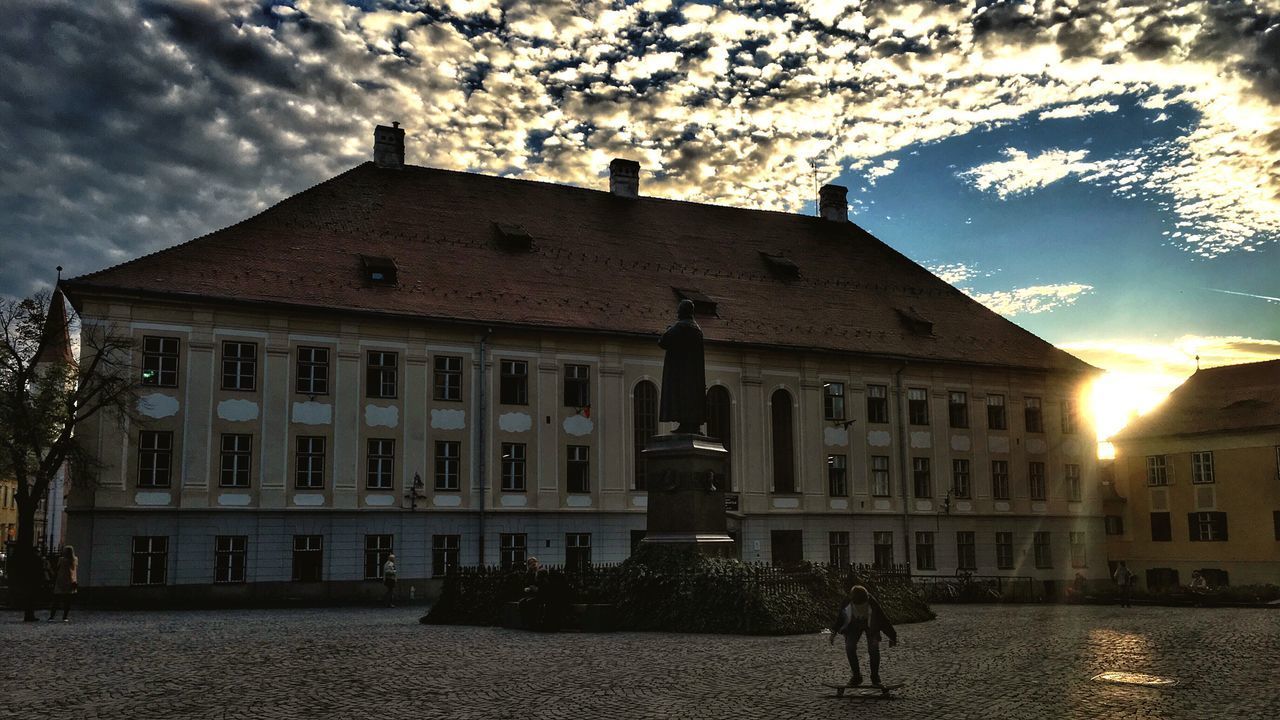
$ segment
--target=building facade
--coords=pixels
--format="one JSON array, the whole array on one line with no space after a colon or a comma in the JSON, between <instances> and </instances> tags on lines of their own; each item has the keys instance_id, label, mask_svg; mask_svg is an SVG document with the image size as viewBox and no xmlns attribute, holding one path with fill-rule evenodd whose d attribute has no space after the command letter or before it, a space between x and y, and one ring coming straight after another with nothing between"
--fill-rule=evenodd
<instances>
[{"instance_id":1,"label":"building facade","mask_svg":"<svg viewBox=\"0 0 1280 720\"><path fill-rule=\"evenodd\" d=\"M1190 584L1192 572L1200 571L1211 586L1280 583L1280 360L1199 370L1156 409L1124 429L1115 437L1115 498L1105 502L1109 560L1123 560L1147 589L1158 589Z\"/></svg>"},{"instance_id":2,"label":"building facade","mask_svg":"<svg viewBox=\"0 0 1280 720\"><path fill-rule=\"evenodd\" d=\"M663 358L655 342L680 299L692 299L707 339L708 434L723 440L730 453L727 512L742 560L910 563L916 573L1023 576L1052 583L1106 574L1094 438L1076 400L1093 369L988 311L848 222L842 192L824 188L823 219L641 198L636 165L615 160L607 192L403 166L402 129L379 127L374 163L364 164L230 229L63 285L88 327L131 335L141 384L140 423L122 429L100 422L82 436L106 464L93 491L72 493L68 539L82 549L81 584L104 592L225 598L373 593L385 554L395 552L401 581L421 584L456 564L621 562L644 534L647 495L643 448L648 437L670 429L656 419Z\"/></svg>"}]
</instances>

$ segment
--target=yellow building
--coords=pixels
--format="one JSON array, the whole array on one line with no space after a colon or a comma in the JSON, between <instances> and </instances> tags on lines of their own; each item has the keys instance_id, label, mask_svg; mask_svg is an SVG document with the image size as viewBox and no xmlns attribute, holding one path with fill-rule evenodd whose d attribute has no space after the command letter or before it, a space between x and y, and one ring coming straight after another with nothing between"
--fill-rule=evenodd
<instances>
[{"instance_id":1,"label":"yellow building","mask_svg":"<svg viewBox=\"0 0 1280 720\"><path fill-rule=\"evenodd\" d=\"M16 480L0 477L0 543L14 539L16 535L17 512L16 495Z\"/></svg>"},{"instance_id":2,"label":"yellow building","mask_svg":"<svg viewBox=\"0 0 1280 720\"><path fill-rule=\"evenodd\" d=\"M953 576L959 571L1036 579L1051 593L1075 576L1106 577L1094 441L1075 399L1097 370L993 313L849 222L844 187L824 187L819 217L672 201L640 195L638 164L615 159L604 191L404 165L403 128L378 127L374 162L362 164L229 229L62 284L88 328L114 327L134 338L142 393L137 422L124 428L94 419L77 434L104 463L92 491L82 486L70 502L68 538L81 552L81 587L165 597L216 598L375 592L381 558L394 550L402 582L422 582L456 565L523 564L527 552L548 563L621 562L645 532L648 479L642 453L649 436L671 429L657 419L663 354L656 341L681 299L691 299L707 340L708 432L729 449L727 512L740 558L763 562L909 563L917 574Z\"/></svg>"},{"instance_id":3,"label":"yellow building","mask_svg":"<svg viewBox=\"0 0 1280 720\"><path fill-rule=\"evenodd\" d=\"M1280 583L1280 364L1280 360L1199 370L1154 411L1136 420L1111 439L1116 448L1114 494L1103 498L1107 513L1108 553L1112 565L1123 559L1138 576L1140 584L1150 589L1190 584L1192 571L1201 570L1210 585Z\"/></svg>"}]
</instances>

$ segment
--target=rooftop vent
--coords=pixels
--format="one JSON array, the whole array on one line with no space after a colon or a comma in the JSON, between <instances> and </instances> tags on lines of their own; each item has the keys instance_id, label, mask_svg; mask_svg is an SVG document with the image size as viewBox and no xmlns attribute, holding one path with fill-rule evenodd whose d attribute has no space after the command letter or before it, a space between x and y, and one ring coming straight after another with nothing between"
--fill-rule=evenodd
<instances>
[{"instance_id":1,"label":"rooftop vent","mask_svg":"<svg viewBox=\"0 0 1280 720\"><path fill-rule=\"evenodd\" d=\"M529 232L520 224L495 222L494 227L497 244L504 250L515 252L531 252L533 239Z\"/></svg>"},{"instance_id":2,"label":"rooftop vent","mask_svg":"<svg viewBox=\"0 0 1280 720\"><path fill-rule=\"evenodd\" d=\"M905 309L899 308L894 308L901 322L914 334L924 336L933 336L933 332L934 322L921 315L913 306Z\"/></svg>"},{"instance_id":3,"label":"rooftop vent","mask_svg":"<svg viewBox=\"0 0 1280 720\"><path fill-rule=\"evenodd\" d=\"M791 259L779 254L772 254L761 251L760 255L768 266L770 271L777 277L781 279L796 279L800 277L800 269Z\"/></svg>"},{"instance_id":4,"label":"rooftop vent","mask_svg":"<svg viewBox=\"0 0 1280 720\"><path fill-rule=\"evenodd\" d=\"M379 125L375 127L374 140L374 161L376 166L386 168L402 168L404 164L404 140L405 130L399 127L399 122L393 122L391 126Z\"/></svg>"},{"instance_id":5,"label":"rooftop vent","mask_svg":"<svg viewBox=\"0 0 1280 720\"><path fill-rule=\"evenodd\" d=\"M694 303L694 310L695 316L708 317L718 317L717 308L717 302L708 296L697 290L684 288L672 288L680 300L688 300Z\"/></svg>"},{"instance_id":6,"label":"rooftop vent","mask_svg":"<svg viewBox=\"0 0 1280 720\"><path fill-rule=\"evenodd\" d=\"M386 257L361 255L362 271L363 277L366 282L373 285L387 285L394 286L397 282L397 267L393 259Z\"/></svg>"},{"instance_id":7,"label":"rooftop vent","mask_svg":"<svg viewBox=\"0 0 1280 720\"><path fill-rule=\"evenodd\" d=\"M609 166L610 176L609 180L610 186L610 192L616 196L630 198L635 198L639 196L639 175L640 167L637 161L622 159L618 158L611 161Z\"/></svg>"}]
</instances>

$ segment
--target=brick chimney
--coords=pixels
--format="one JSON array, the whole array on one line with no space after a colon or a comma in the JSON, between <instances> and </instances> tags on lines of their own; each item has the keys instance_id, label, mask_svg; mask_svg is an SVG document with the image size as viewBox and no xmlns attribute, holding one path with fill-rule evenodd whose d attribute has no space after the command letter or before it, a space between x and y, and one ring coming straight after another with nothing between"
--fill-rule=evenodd
<instances>
[{"instance_id":1,"label":"brick chimney","mask_svg":"<svg viewBox=\"0 0 1280 720\"><path fill-rule=\"evenodd\" d=\"M393 122L391 127L380 125L376 126L374 136L374 161L376 166L384 168L402 168L404 164L404 129L399 127L399 122Z\"/></svg>"},{"instance_id":2,"label":"brick chimney","mask_svg":"<svg viewBox=\"0 0 1280 720\"><path fill-rule=\"evenodd\" d=\"M848 222L847 188L839 185L828 184L821 187L819 193L819 213L821 217L827 220L839 222Z\"/></svg>"},{"instance_id":3,"label":"brick chimney","mask_svg":"<svg viewBox=\"0 0 1280 720\"><path fill-rule=\"evenodd\" d=\"M637 161L622 159L613 159L609 164L610 177L609 181L610 193L620 197L635 198L639 196L639 173L640 167Z\"/></svg>"}]
</instances>

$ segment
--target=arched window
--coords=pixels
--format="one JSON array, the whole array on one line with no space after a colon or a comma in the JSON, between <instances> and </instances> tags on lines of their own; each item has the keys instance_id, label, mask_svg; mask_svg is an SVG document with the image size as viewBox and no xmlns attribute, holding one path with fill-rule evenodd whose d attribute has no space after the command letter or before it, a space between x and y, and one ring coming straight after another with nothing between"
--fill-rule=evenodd
<instances>
[{"instance_id":1,"label":"arched window","mask_svg":"<svg viewBox=\"0 0 1280 720\"><path fill-rule=\"evenodd\" d=\"M642 381L635 386L633 401L634 453L634 490L645 490L647 486L646 460L642 454L650 438L657 434L658 426L658 390L652 382Z\"/></svg>"},{"instance_id":2,"label":"arched window","mask_svg":"<svg viewBox=\"0 0 1280 720\"><path fill-rule=\"evenodd\" d=\"M731 449L731 399L729 393L723 386L715 385L708 389L706 399L707 435L719 441L727 451ZM727 455L726 459L723 489L730 491L733 487L730 463Z\"/></svg>"},{"instance_id":3,"label":"arched window","mask_svg":"<svg viewBox=\"0 0 1280 720\"><path fill-rule=\"evenodd\" d=\"M796 491L792 417L792 404L791 395L784 389L778 389L771 397L771 423L773 458L773 482L774 492L785 493L792 493Z\"/></svg>"}]
</instances>

